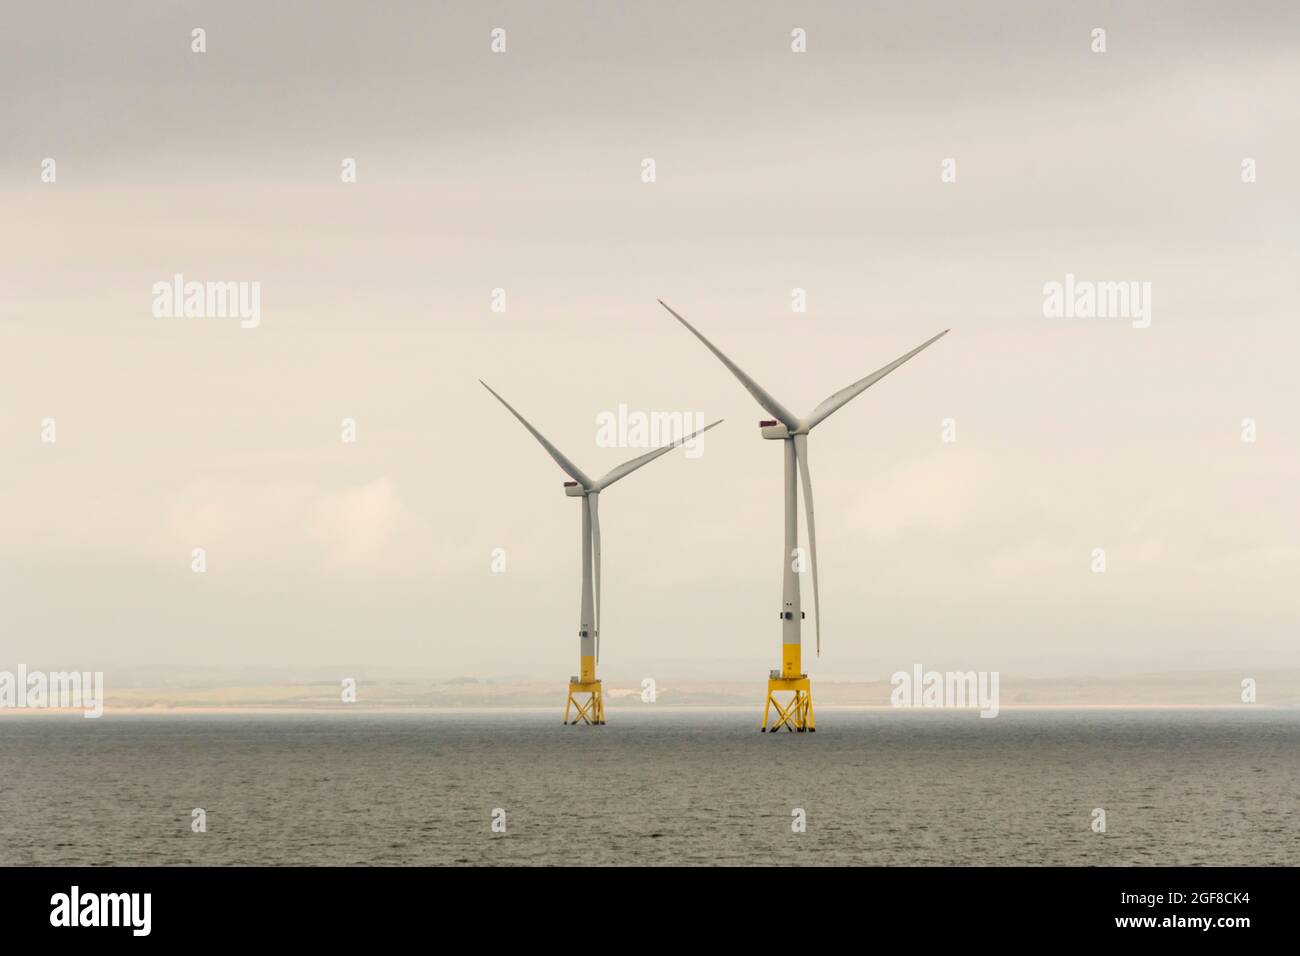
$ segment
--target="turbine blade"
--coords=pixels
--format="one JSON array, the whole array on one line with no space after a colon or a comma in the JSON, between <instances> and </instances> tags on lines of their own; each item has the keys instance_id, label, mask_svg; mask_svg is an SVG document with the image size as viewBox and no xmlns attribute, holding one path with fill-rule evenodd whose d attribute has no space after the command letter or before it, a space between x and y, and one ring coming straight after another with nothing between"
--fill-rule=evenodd
<instances>
[{"instance_id":1,"label":"turbine blade","mask_svg":"<svg viewBox=\"0 0 1300 956\"><path fill-rule=\"evenodd\" d=\"M816 647L818 658L820 655L820 612L817 557L813 499L809 466L807 435L801 433L793 436L795 451L801 477L803 494L807 523L816 623Z\"/></svg>"},{"instance_id":2,"label":"turbine blade","mask_svg":"<svg viewBox=\"0 0 1300 956\"><path fill-rule=\"evenodd\" d=\"M718 420L693 433L638 457L628 461L614 468L591 487L596 491L600 491L646 464L719 424L723 421Z\"/></svg>"},{"instance_id":3,"label":"turbine blade","mask_svg":"<svg viewBox=\"0 0 1300 956\"><path fill-rule=\"evenodd\" d=\"M600 614L601 592L601 539L598 512L598 493L592 492L586 496L587 505L589 509L592 534L594 589L594 601L595 655L598 664L600 656Z\"/></svg>"},{"instance_id":4,"label":"turbine blade","mask_svg":"<svg viewBox=\"0 0 1300 956\"><path fill-rule=\"evenodd\" d=\"M787 426L792 431L798 426L798 419L752 378L741 369L679 314L661 300L656 300L691 332L723 363L751 394L763 409Z\"/></svg>"},{"instance_id":5,"label":"turbine blade","mask_svg":"<svg viewBox=\"0 0 1300 956\"><path fill-rule=\"evenodd\" d=\"M587 476L536 429L518 412L497 393L483 381L479 380L482 385L507 408L546 450L559 466L572 478L577 481L586 489L592 488L592 482Z\"/></svg>"},{"instance_id":6,"label":"turbine blade","mask_svg":"<svg viewBox=\"0 0 1300 956\"><path fill-rule=\"evenodd\" d=\"M807 430L815 426L868 388L942 337L951 330L945 330L904 355L853 384L836 392L821 403L802 423L802 427Z\"/></svg>"}]
</instances>

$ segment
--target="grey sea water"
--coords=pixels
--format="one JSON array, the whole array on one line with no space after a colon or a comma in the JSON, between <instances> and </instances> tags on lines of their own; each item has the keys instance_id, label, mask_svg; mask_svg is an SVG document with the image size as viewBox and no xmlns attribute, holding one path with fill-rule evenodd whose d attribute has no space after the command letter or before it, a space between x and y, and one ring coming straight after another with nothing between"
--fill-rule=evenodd
<instances>
[{"instance_id":1,"label":"grey sea water","mask_svg":"<svg viewBox=\"0 0 1300 956\"><path fill-rule=\"evenodd\" d=\"M189 716L24 717L0 720L0 864L936 864L1300 864L1300 711L1004 711L994 720L967 713L820 710L817 734L759 735L751 712L651 710L613 711L605 728L564 727L556 714L465 715ZM207 810L208 833L191 833L191 809ZM506 810L507 833L489 830L494 808ZM807 811L807 833L791 832L793 809ZM1106 810L1107 833L1091 832L1092 810Z\"/></svg>"}]
</instances>

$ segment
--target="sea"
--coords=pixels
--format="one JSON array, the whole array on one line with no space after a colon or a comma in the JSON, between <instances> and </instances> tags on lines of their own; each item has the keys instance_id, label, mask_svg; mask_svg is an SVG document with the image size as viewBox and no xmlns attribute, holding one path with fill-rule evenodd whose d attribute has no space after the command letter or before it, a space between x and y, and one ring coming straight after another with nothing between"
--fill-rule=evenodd
<instances>
[{"instance_id":1,"label":"sea","mask_svg":"<svg viewBox=\"0 0 1300 956\"><path fill-rule=\"evenodd\" d=\"M989 720L972 711L819 709L816 734L759 734L756 710L656 708L610 709L606 726L564 726L556 712L376 714L112 714L91 721L73 715L7 716L0 720L0 865L745 865L1300 865L1300 711L1260 709L1008 710Z\"/></svg>"}]
</instances>

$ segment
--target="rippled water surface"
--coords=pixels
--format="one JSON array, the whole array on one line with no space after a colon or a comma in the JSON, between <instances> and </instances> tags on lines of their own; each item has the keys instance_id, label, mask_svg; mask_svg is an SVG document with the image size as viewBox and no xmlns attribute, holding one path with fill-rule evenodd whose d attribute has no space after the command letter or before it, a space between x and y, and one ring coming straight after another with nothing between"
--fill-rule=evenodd
<instances>
[{"instance_id":1,"label":"rippled water surface","mask_svg":"<svg viewBox=\"0 0 1300 956\"><path fill-rule=\"evenodd\" d=\"M971 714L819 710L817 734L756 734L754 713L650 710L612 711L605 728L565 728L554 715L108 716L97 721L41 715L0 719L0 864L593 864L721 863L746 864L1300 864L1300 713L1287 711L1006 711L991 721ZM208 833L191 833L191 809L207 809ZM1107 833L1090 832L1092 810L1106 809ZM806 810L807 833L791 833L792 809ZM494 807L506 810L507 833L489 830Z\"/></svg>"}]
</instances>

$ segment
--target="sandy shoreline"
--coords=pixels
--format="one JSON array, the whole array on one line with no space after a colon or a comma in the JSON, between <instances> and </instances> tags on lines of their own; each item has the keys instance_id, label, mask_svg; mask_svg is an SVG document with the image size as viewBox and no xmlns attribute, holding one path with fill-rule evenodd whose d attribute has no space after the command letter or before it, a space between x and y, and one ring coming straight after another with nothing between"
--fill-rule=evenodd
<instances>
[{"instance_id":1,"label":"sandy shoreline","mask_svg":"<svg viewBox=\"0 0 1300 956\"><path fill-rule=\"evenodd\" d=\"M390 715L467 715L558 714L563 708L536 706L502 707L451 707L338 705L333 707L257 706L183 706L151 705L125 707L105 706L103 716L185 716L196 715L315 716L351 714L369 716ZM1108 704L1002 704L999 712L1064 711L1247 711L1253 710L1287 711L1300 709L1294 706L1255 704L1112 703ZM662 711L673 713L708 712L748 713L756 708L739 705L636 705L623 707L607 705L607 710L619 713ZM978 712L980 708L921 708L868 705L827 704L818 707L818 712L887 711L915 712L923 714L949 712ZM88 720L81 709L21 708L0 708L0 717L78 717Z\"/></svg>"}]
</instances>

